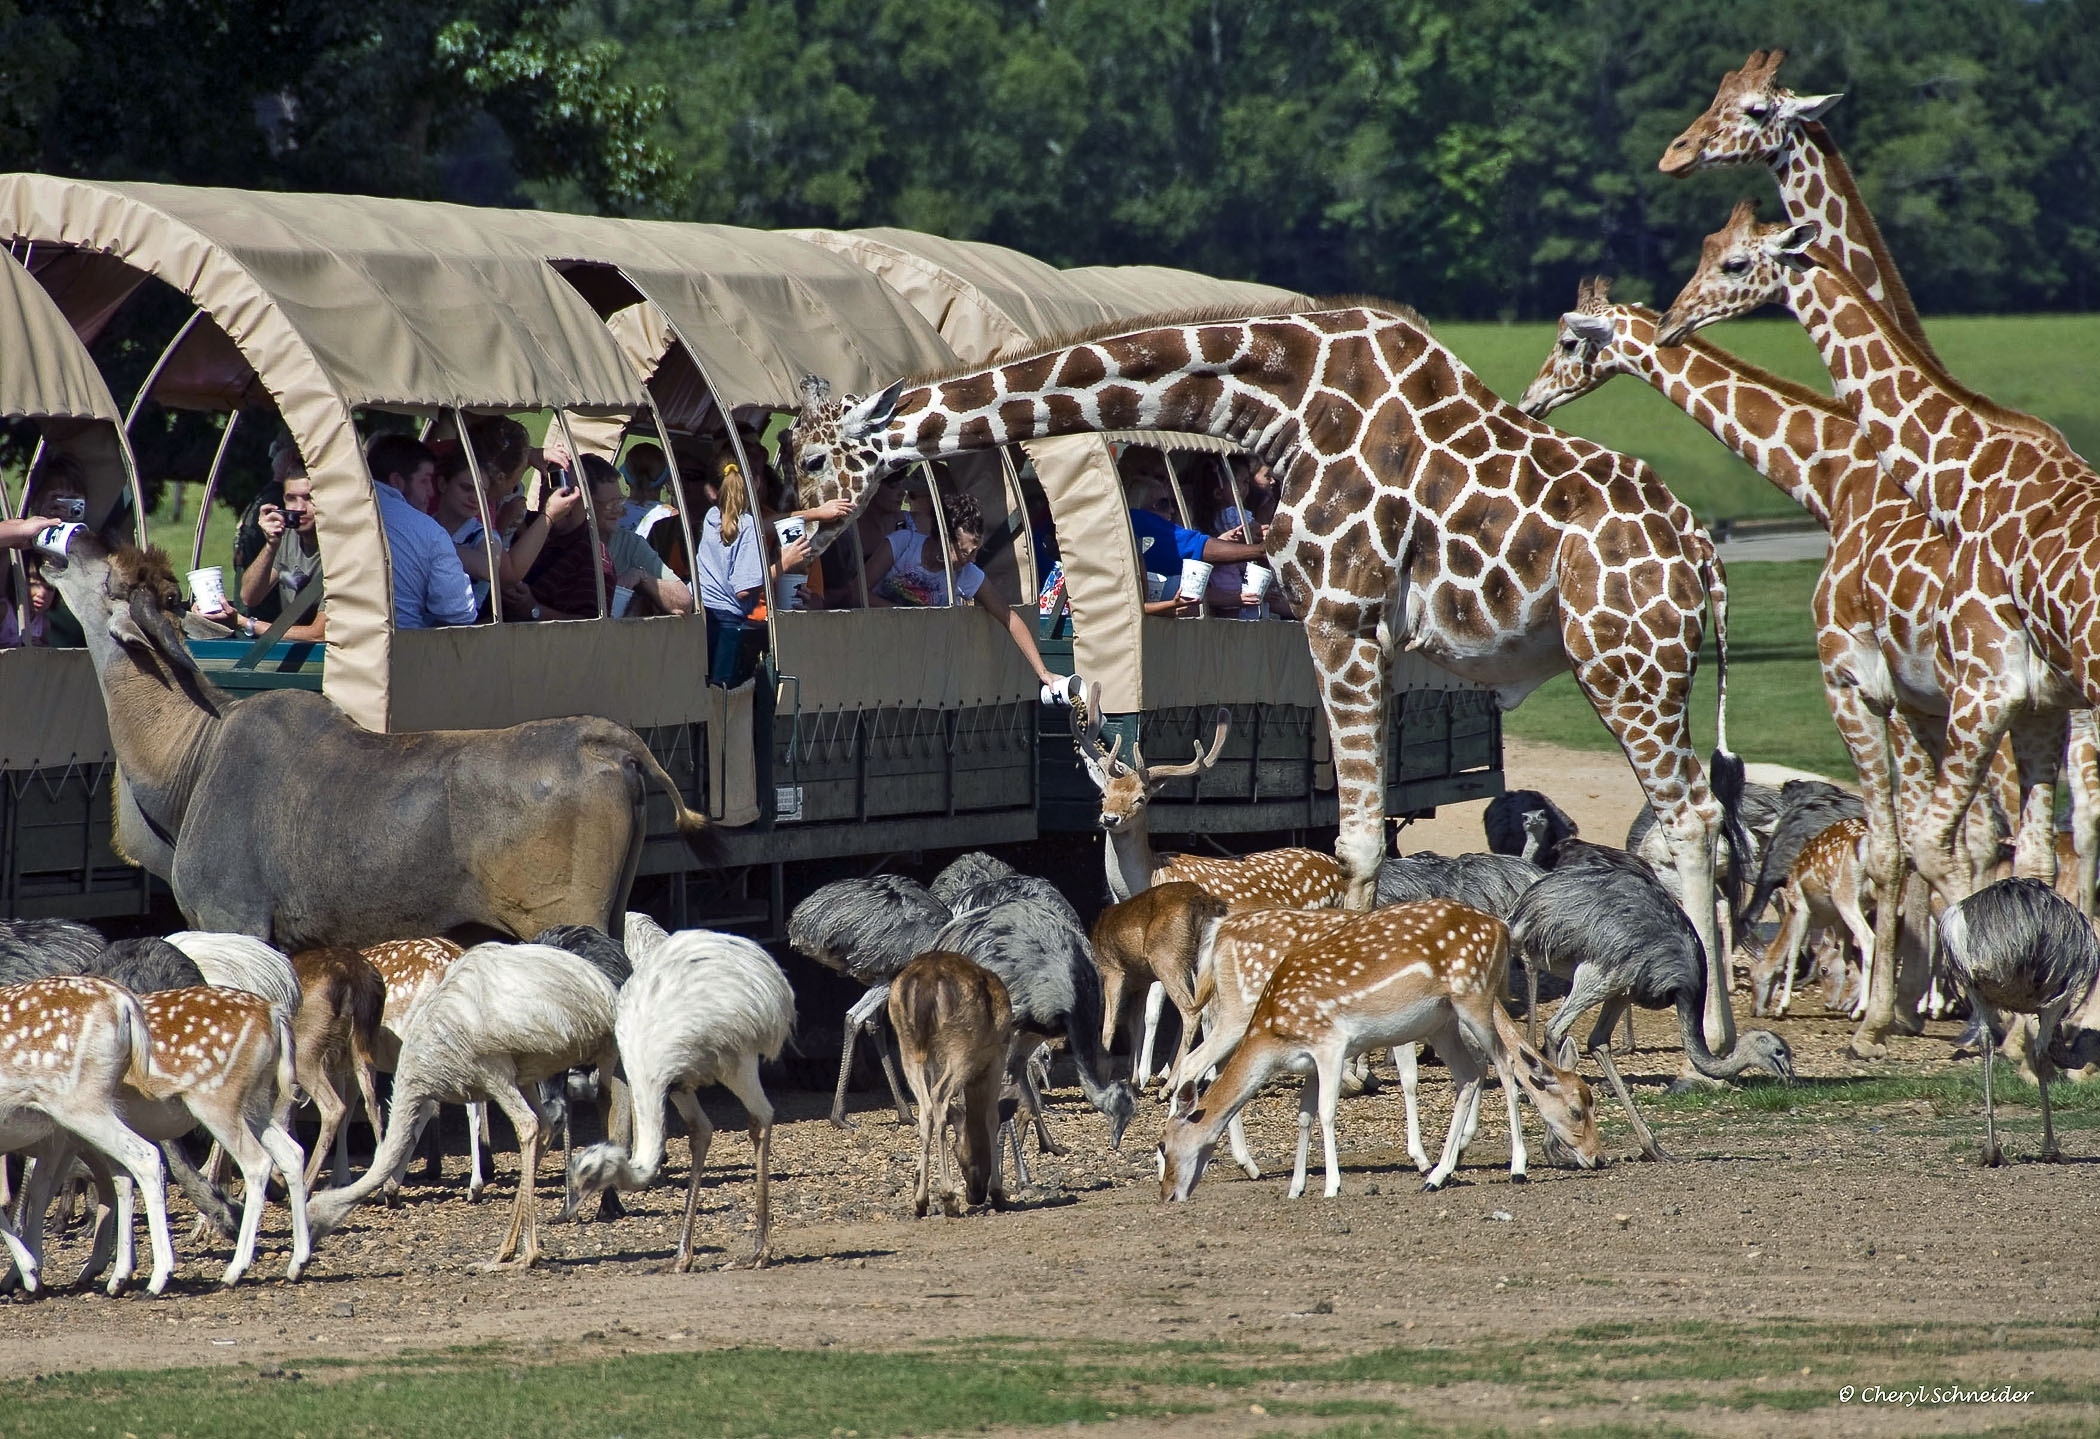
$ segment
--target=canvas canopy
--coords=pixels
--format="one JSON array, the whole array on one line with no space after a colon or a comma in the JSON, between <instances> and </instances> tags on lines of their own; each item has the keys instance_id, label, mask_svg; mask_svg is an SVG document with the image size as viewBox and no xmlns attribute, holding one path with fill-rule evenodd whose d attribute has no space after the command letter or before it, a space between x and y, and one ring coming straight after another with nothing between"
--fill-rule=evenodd
<instances>
[{"instance_id":1,"label":"canvas canopy","mask_svg":"<svg viewBox=\"0 0 2100 1439\"><path fill-rule=\"evenodd\" d=\"M590 306L531 249L504 235L490 212L455 206L328 195L289 195L0 175L0 231L34 246L29 263L79 334L94 335L145 275L157 276L193 300L230 345L201 330L179 369L195 392L244 393L252 376L275 403L313 477L329 612L328 694L361 724L390 727L391 581L376 508L351 415L357 407L632 410L644 403L640 380Z\"/></svg>"}]
</instances>

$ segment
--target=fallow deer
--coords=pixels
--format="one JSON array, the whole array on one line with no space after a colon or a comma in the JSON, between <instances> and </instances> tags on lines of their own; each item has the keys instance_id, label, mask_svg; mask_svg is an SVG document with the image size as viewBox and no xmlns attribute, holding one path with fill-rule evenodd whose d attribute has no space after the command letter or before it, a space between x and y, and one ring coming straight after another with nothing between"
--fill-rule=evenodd
<instances>
[{"instance_id":1,"label":"fallow deer","mask_svg":"<svg viewBox=\"0 0 2100 1439\"><path fill-rule=\"evenodd\" d=\"M265 998L242 991L208 987L158 992L140 999L151 1041L151 1065L142 1079L127 1083L120 1097L120 1113L128 1126L154 1141L176 1139L202 1124L239 1170L245 1186L240 1232L221 1283L234 1286L253 1262L271 1168L283 1174L291 1213L293 1248L286 1278L297 1281L312 1254L304 1173L307 1158L288 1129L288 1114L296 1088L295 1049L291 1018ZM129 1248L130 1235L120 1233L120 1250Z\"/></svg>"},{"instance_id":2,"label":"fallow deer","mask_svg":"<svg viewBox=\"0 0 2100 1439\"><path fill-rule=\"evenodd\" d=\"M42 1220L50 1193L77 1145L83 1143L113 1159L127 1171L147 1210L153 1262L148 1292L162 1293L174 1268L160 1155L153 1143L128 1127L119 1114L119 1097L125 1083L145 1080L152 1043L139 1000L117 985L95 978L63 976L0 988L0 1153L29 1150L39 1159L25 1196L24 1231L19 1237L0 1210L0 1235L19 1267L26 1290L37 1290ZM114 1295L133 1272L132 1246L125 1242L108 1289ZM118 1186L118 1219L125 1234L131 1229L131 1187Z\"/></svg>"},{"instance_id":3,"label":"fallow deer","mask_svg":"<svg viewBox=\"0 0 2100 1439\"><path fill-rule=\"evenodd\" d=\"M400 1037L412 1012L465 949L443 936L386 941L362 950L363 957L378 971L385 985L385 999L373 1049L375 1068L391 1074L399 1069ZM488 1137L486 1104L467 1104L470 1159L468 1199L477 1203L485 1186L482 1155ZM440 1144L434 1127L431 1136L429 1177L434 1180L440 1172ZM397 1202L400 1183L391 1180L382 1190L387 1204ZM369 1116L375 1127L383 1122L376 1111Z\"/></svg>"},{"instance_id":4,"label":"fallow deer","mask_svg":"<svg viewBox=\"0 0 2100 1439\"><path fill-rule=\"evenodd\" d=\"M1172 1002L1181 1018L1181 1036L1171 1068L1179 1065L1192 1044L1201 1008L1195 997L1200 957L1229 909L1224 901L1197 884L1178 880L1158 884L1104 910L1091 929L1092 956L1102 978L1104 1009L1103 1049L1111 1050L1126 988L1134 984L1148 986L1142 1039L1134 1048L1133 1082L1141 1087L1152 1077L1154 1042L1163 999Z\"/></svg>"},{"instance_id":5,"label":"fallow deer","mask_svg":"<svg viewBox=\"0 0 2100 1439\"><path fill-rule=\"evenodd\" d=\"M999 1102L1014 1035L1013 1014L1006 987L997 975L959 954L936 950L917 956L893 979L886 1006L916 1103L920 1145L914 1208L919 1217L928 1213L931 1172L938 1158L941 1209L951 1217L959 1217L966 1206L986 1201L1001 1209L1006 1201L999 1136ZM951 1170L950 1130L956 1137L963 1183L960 1195Z\"/></svg>"},{"instance_id":6,"label":"fallow deer","mask_svg":"<svg viewBox=\"0 0 2100 1439\"><path fill-rule=\"evenodd\" d=\"M1527 1161L1518 1106L1519 1087L1532 1098L1550 1133L1581 1168L1594 1168L1602 1155L1595 1110L1586 1081L1548 1062L1528 1046L1500 1004L1506 990L1509 936L1501 921L1448 901L1430 899L1355 916L1347 926L1284 957L1265 987L1244 1037L1198 1106L1170 1120L1159 1150L1163 1200L1187 1200L1231 1118L1278 1072L1314 1070L1329 1198L1341 1188L1334 1122L1344 1067L1351 1055L1411 1043L1431 1043L1445 1060L1458 1091L1442 1157L1425 1179L1425 1189L1439 1189L1452 1173L1469 1138L1485 1071L1474 1052L1484 1055L1501 1077L1508 1103L1512 1181L1524 1180ZM1302 1194L1315 1085L1309 1082L1301 1098L1297 1165L1289 1194Z\"/></svg>"},{"instance_id":7,"label":"fallow deer","mask_svg":"<svg viewBox=\"0 0 2100 1439\"><path fill-rule=\"evenodd\" d=\"M1864 977L1872 972L1874 931L1862 904L1873 897L1874 880L1869 860L1866 820L1848 817L1824 828L1801 848L1780 891L1780 928L1751 970L1754 1016L1784 1015L1790 1006L1799 956L1811 933L1842 925L1859 953L1861 981L1856 999L1847 993L1844 1003L1855 1019L1864 1013L1866 999Z\"/></svg>"},{"instance_id":8,"label":"fallow deer","mask_svg":"<svg viewBox=\"0 0 2100 1439\"><path fill-rule=\"evenodd\" d=\"M339 1185L348 1183L347 1106L338 1079L354 1079L377 1143L382 1124L372 1051L385 1006L386 984L376 968L355 949L336 947L301 951L290 959L303 993L294 1028L299 1084L319 1111L321 1123L304 1178L311 1191L330 1150L334 1148L334 1180Z\"/></svg>"}]
</instances>

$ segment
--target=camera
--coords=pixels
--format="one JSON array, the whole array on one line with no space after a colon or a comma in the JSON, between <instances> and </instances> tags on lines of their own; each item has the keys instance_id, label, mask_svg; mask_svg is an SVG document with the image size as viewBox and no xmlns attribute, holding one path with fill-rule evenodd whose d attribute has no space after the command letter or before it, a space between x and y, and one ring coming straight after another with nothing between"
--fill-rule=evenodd
<instances>
[{"instance_id":1,"label":"camera","mask_svg":"<svg viewBox=\"0 0 2100 1439\"><path fill-rule=\"evenodd\" d=\"M87 511L87 501L83 497L72 496L59 499L56 503L58 518L75 522L83 521Z\"/></svg>"}]
</instances>

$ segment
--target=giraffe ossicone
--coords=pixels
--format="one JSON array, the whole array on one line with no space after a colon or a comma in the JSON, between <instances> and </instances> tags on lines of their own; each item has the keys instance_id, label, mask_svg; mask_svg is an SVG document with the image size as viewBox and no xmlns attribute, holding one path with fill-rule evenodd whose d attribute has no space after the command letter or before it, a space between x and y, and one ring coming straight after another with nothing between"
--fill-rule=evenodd
<instances>
[{"instance_id":1,"label":"giraffe ossicone","mask_svg":"<svg viewBox=\"0 0 2100 1439\"><path fill-rule=\"evenodd\" d=\"M1390 658L1403 647L1495 692L1506 710L1552 675L1568 668L1628 757L1677 858L1686 909L1706 947L1712 975L1705 1029L1717 1050L1733 1046L1725 956L1713 913L1715 838L1732 814L1740 763L1724 763L1712 778L1729 782L1720 799L1691 746L1687 715L1706 612L1711 608L1722 655L1718 741L1725 756L1726 580L1709 536L1644 463L1536 422L1495 396L1405 308L1334 301L1248 317L1202 313L1132 321L1120 332L1053 341L985 367L895 384L874 399L807 400L786 438L806 506L842 498L857 512L885 469L1049 435L1135 429L1203 432L1244 445L1279 475L1279 507L1267 539L1280 586L1305 623L1334 754L1340 815L1337 855L1349 876L1351 907L1368 908L1384 844Z\"/></svg>"}]
</instances>

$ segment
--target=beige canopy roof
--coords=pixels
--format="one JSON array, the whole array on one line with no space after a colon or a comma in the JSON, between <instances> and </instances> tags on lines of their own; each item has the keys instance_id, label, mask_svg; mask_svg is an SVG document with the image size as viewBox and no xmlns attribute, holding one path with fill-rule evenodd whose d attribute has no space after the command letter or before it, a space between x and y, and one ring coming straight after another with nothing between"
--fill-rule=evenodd
<instances>
[{"instance_id":1,"label":"beige canopy roof","mask_svg":"<svg viewBox=\"0 0 2100 1439\"><path fill-rule=\"evenodd\" d=\"M0 268L0 414L11 416L85 418L122 424L122 415L88 353L58 307L37 281L11 256Z\"/></svg>"},{"instance_id":2,"label":"beige canopy roof","mask_svg":"<svg viewBox=\"0 0 2100 1439\"><path fill-rule=\"evenodd\" d=\"M19 174L0 176L0 233L33 246L29 264L80 334L94 334L145 274L158 276L198 304L212 324L196 326L179 369L199 391L244 394L250 369L276 404L312 475L330 612L326 693L361 723L378 730L391 727L391 582L388 557L352 414L354 407L631 410L644 403L641 380L589 304L533 251L504 234L498 212L408 201L102 183Z\"/></svg>"}]
</instances>

